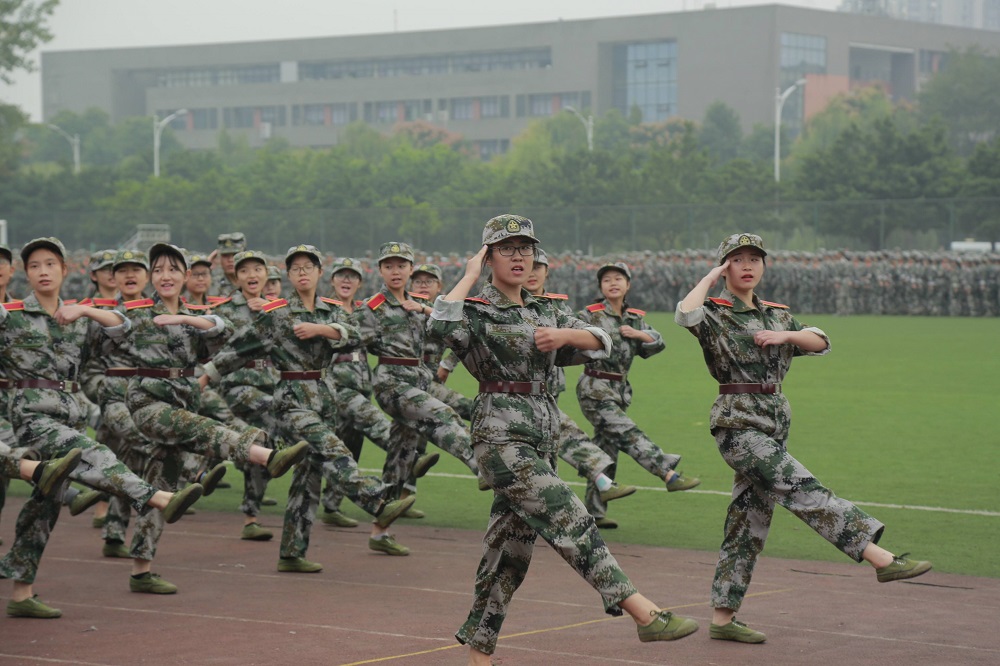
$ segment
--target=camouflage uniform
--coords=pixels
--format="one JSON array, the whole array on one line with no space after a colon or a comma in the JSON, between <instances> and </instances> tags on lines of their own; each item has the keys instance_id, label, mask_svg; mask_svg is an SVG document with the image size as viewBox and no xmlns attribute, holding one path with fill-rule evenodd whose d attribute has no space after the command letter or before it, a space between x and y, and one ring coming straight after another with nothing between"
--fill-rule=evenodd
<instances>
[{"instance_id":1,"label":"camouflage uniform","mask_svg":"<svg viewBox=\"0 0 1000 666\"><path fill-rule=\"evenodd\" d=\"M331 375L325 371L335 350L352 340L357 340L357 331L333 299L318 297L311 312L296 293L288 298L271 301L257 316L252 325L236 333L205 367L206 373L215 381L246 364L249 359L268 358L282 375L274 391L273 410L277 417L276 433L288 441L306 440L311 446L305 460L297 466L291 484L286 508L280 556L284 558L303 557L308 549L310 531L315 518L323 477L332 478L355 503L373 515L379 511L388 488L377 478L361 475L351 455L334 431L337 420L336 388ZM292 328L298 322L326 324L341 332L341 340L331 340L322 336L300 341ZM320 372L323 376L317 379L284 378L284 373ZM309 248L306 252L319 256L312 246L298 246Z\"/></svg>"},{"instance_id":2,"label":"camouflage uniform","mask_svg":"<svg viewBox=\"0 0 1000 666\"><path fill-rule=\"evenodd\" d=\"M608 549L582 503L553 469L560 415L554 397L545 390L547 375L553 364L570 364L605 355L611 346L606 334L560 312L546 299L537 299L522 291L525 307L519 308L489 284L478 297L463 303L438 300L430 324L431 335L443 339L459 356L471 374L480 381L538 382L538 394L482 393L476 398L472 418L473 446L481 473L496 493L476 579L474 603L468 617L456 635L459 641L487 654L492 654L511 598L527 572L536 536L541 536L601 595L607 613L620 614L619 603L637 592ZM534 329L540 326L586 328L604 343L604 351L584 352L571 348L543 354L534 345Z\"/></svg>"},{"instance_id":3,"label":"camouflage uniform","mask_svg":"<svg viewBox=\"0 0 1000 666\"><path fill-rule=\"evenodd\" d=\"M40 381L65 382L65 389L25 387L9 389L11 423L19 445L29 452L29 457L44 460L65 455L71 448L83 448L82 463L72 475L72 479L103 491L128 497L137 512L148 512L147 503L157 491L128 470L109 449L81 434L87 415L73 393L79 386L75 381L87 348L88 319L84 318L62 327L40 305L32 293L21 303L0 308L0 365L4 376L13 381ZM0 564L0 576L28 584L34 581L38 564L61 507L59 500L44 497L36 490L25 503L17 521L15 542ZM117 326L103 329L103 333L118 338L128 332L130 322L124 321Z\"/></svg>"},{"instance_id":4,"label":"camouflage uniform","mask_svg":"<svg viewBox=\"0 0 1000 666\"><path fill-rule=\"evenodd\" d=\"M632 389L627 377L634 357L647 358L665 349L662 336L644 320L644 312L624 305L622 316L615 314L608 304L603 300L584 309L578 316L588 324L601 328L611 337L613 344L612 351L607 359L589 363L585 372L604 373L621 376L619 379L581 374L576 391L583 414L595 428L594 441L613 461L617 461L618 451L624 451L648 472L664 480L669 471L675 468L680 459L679 455L665 453L625 414L632 401ZM604 517L607 506L600 498L600 492L592 480L587 483L586 500L589 511L596 517ZM619 328L626 325L649 335L654 339L649 343L622 336ZM617 466L616 462L603 472L614 480Z\"/></svg>"},{"instance_id":5,"label":"camouflage uniform","mask_svg":"<svg viewBox=\"0 0 1000 666\"><path fill-rule=\"evenodd\" d=\"M795 355L821 356L829 353L829 337L820 329L802 326L783 305L760 301L755 295L751 307L724 290L719 298L708 298L702 306L688 313L677 308L674 320L698 338L711 376L721 384L773 384L778 389L773 393L720 394L711 408L710 427L723 459L736 473L712 590L712 607L738 611L748 588L756 560L766 541L775 503L782 505L852 559L860 562L866 545L879 541L884 525L851 503L836 496L785 450L791 415L789 403L779 388ZM809 330L827 341L827 348L814 354L791 344L757 347L752 335L759 330L792 331ZM749 242L763 251L759 236Z\"/></svg>"},{"instance_id":6,"label":"camouflage uniform","mask_svg":"<svg viewBox=\"0 0 1000 666\"><path fill-rule=\"evenodd\" d=\"M373 386L376 399L383 410L393 418L390 436L392 448L387 455L383 477L400 492L417 457L417 445L421 435L467 464L475 474L476 469L468 431L458 414L452 408L428 393L433 375L422 362L427 317L423 313L406 311L387 288L383 288L360 308L361 336L368 352L380 358L373 374ZM395 256L412 260L412 250L403 243L387 243L381 247L379 261ZM418 295L409 295L420 303Z\"/></svg>"},{"instance_id":7,"label":"camouflage uniform","mask_svg":"<svg viewBox=\"0 0 1000 666\"><path fill-rule=\"evenodd\" d=\"M211 296L223 298L232 295L240 289L235 281L228 276L221 265L212 270L212 286L210 290ZM245 251L247 244L245 235L240 232L219 234L217 251L219 255L233 255Z\"/></svg>"}]
</instances>

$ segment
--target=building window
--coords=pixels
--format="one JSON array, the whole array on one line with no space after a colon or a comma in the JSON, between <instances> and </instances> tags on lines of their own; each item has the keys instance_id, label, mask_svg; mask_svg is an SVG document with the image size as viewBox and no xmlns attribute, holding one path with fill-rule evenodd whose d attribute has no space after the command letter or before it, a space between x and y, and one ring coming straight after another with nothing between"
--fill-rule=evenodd
<instances>
[{"instance_id":1,"label":"building window","mask_svg":"<svg viewBox=\"0 0 1000 666\"><path fill-rule=\"evenodd\" d=\"M319 104L312 104L308 105L299 105L293 106L292 113L294 126L321 126L327 124L326 119L327 105Z\"/></svg>"},{"instance_id":2,"label":"building window","mask_svg":"<svg viewBox=\"0 0 1000 666\"><path fill-rule=\"evenodd\" d=\"M157 72L157 86L162 87L196 87L226 85L236 85L266 83L277 83L281 81L281 63L232 67L162 70Z\"/></svg>"},{"instance_id":3,"label":"building window","mask_svg":"<svg viewBox=\"0 0 1000 666\"><path fill-rule=\"evenodd\" d=\"M254 127L255 107L232 107L223 109L223 114L224 124L226 128L250 128Z\"/></svg>"},{"instance_id":4,"label":"building window","mask_svg":"<svg viewBox=\"0 0 1000 666\"><path fill-rule=\"evenodd\" d=\"M641 112L642 122L655 122L664 120L677 114L677 46L675 40L643 43L619 44L614 47L612 83L614 106L627 116L636 108Z\"/></svg>"},{"instance_id":5,"label":"building window","mask_svg":"<svg viewBox=\"0 0 1000 666\"><path fill-rule=\"evenodd\" d=\"M537 117L550 116L553 114L553 94L533 94L528 96L528 102L527 111L529 116Z\"/></svg>"},{"instance_id":6,"label":"building window","mask_svg":"<svg viewBox=\"0 0 1000 666\"><path fill-rule=\"evenodd\" d=\"M258 108L260 123L269 123L272 127L284 126L287 124L286 115L286 107L282 106L267 106Z\"/></svg>"},{"instance_id":7,"label":"building window","mask_svg":"<svg viewBox=\"0 0 1000 666\"><path fill-rule=\"evenodd\" d=\"M475 118L474 110L476 101L472 98L451 99L451 120L471 120Z\"/></svg>"},{"instance_id":8,"label":"building window","mask_svg":"<svg viewBox=\"0 0 1000 666\"><path fill-rule=\"evenodd\" d=\"M552 66L551 48L537 48L502 51L492 51L406 57L342 60L299 63L299 80L324 80L328 79L415 76L472 73L485 71L542 69Z\"/></svg>"},{"instance_id":9,"label":"building window","mask_svg":"<svg viewBox=\"0 0 1000 666\"><path fill-rule=\"evenodd\" d=\"M502 118L509 117L509 98L505 96L489 96L480 98L480 118Z\"/></svg>"},{"instance_id":10,"label":"building window","mask_svg":"<svg viewBox=\"0 0 1000 666\"><path fill-rule=\"evenodd\" d=\"M331 124L335 126L346 125L357 120L357 106L353 103L339 103L330 105Z\"/></svg>"},{"instance_id":11,"label":"building window","mask_svg":"<svg viewBox=\"0 0 1000 666\"><path fill-rule=\"evenodd\" d=\"M218 116L217 109L191 109L189 112L189 119L190 117L189 127L194 130L214 130L218 128Z\"/></svg>"},{"instance_id":12,"label":"building window","mask_svg":"<svg viewBox=\"0 0 1000 666\"><path fill-rule=\"evenodd\" d=\"M783 91L808 74L827 74L826 37L793 33L781 33L781 42L779 85ZM804 92L800 86L786 101L782 113L782 125L793 138L801 132L804 119Z\"/></svg>"}]
</instances>

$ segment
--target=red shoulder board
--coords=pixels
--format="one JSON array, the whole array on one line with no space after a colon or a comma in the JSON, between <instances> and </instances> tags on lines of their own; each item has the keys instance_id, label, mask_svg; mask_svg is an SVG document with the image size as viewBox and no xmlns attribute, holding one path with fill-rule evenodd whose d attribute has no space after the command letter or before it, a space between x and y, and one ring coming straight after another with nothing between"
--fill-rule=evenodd
<instances>
[{"instance_id":1,"label":"red shoulder board","mask_svg":"<svg viewBox=\"0 0 1000 666\"><path fill-rule=\"evenodd\" d=\"M428 294L419 293L413 292L408 292L408 295L412 297L419 298L425 300L430 300L430 298Z\"/></svg>"},{"instance_id":2,"label":"red shoulder board","mask_svg":"<svg viewBox=\"0 0 1000 666\"><path fill-rule=\"evenodd\" d=\"M355 300L354 303L355 307L359 307L365 304L363 300Z\"/></svg>"},{"instance_id":3,"label":"red shoulder board","mask_svg":"<svg viewBox=\"0 0 1000 666\"><path fill-rule=\"evenodd\" d=\"M789 306L773 302L765 301L761 300L760 303L767 306L785 309L789 309Z\"/></svg>"},{"instance_id":4,"label":"red shoulder board","mask_svg":"<svg viewBox=\"0 0 1000 666\"><path fill-rule=\"evenodd\" d=\"M188 309L195 311L209 311L214 306L210 305L202 305L186 303L188 304L185 304Z\"/></svg>"},{"instance_id":5,"label":"red shoulder board","mask_svg":"<svg viewBox=\"0 0 1000 666\"><path fill-rule=\"evenodd\" d=\"M727 300L719 298L713 298L711 297L706 299L714 303L728 307L732 307L733 303Z\"/></svg>"},{"instance_id":6,"label":"red shoulder board","mask_svg":"<svg viewBox=\"0 0 1000 666\"><path fill-rule=\"evenodd\" d=\"M94 302L90 297L78 302L79 305L87 306L91 306L94 305ZM64 303L69 303L69 301L64 301Z\"/></svg>"},{"instance_id":7,"label":"red shoulder board","mask_svg":"<svg viewBox=\"0 0 1000 666\"><path fill-rule=\"evenodd\" d=\"M640 309L634 308L629 308L628 307L627 312L641 316L645 316L646 315L646 311Z\"/></svg>"},{"instance_id":8,"label":"red shoulder board","mask_svg":"<svg viewBox=\"0 0 1000 666\"><path fill-rule=\"evenodd\" d=\"M83 303L78 303L78 299L68 299L63 301L63 304L66 305L82 304Z\"/></svg>"},{"instance_id":9,"label":"red shoulder board","mask_svg":"<svg viewBox=\"0 0 1000 666\"><path fill-rule=\"evenodd\" d=\"M544 296L551 299L568 300L568 294L550 293L545 293Z\"/></svg>"},{"instance_id":10,"label":"red shoulder board","mask_svg":"<svg viewBox=\"0 0 1000 666\"><path fill-rule=\"evenodd\" d=\"M319 300L328 304L339 306L343 306L343 302L338 300L326 297L320 297Z\"/></svg>"},{"instance_id":11,"label":"red shoulder board","mask_svg":"<svg viewBox=\"0 0 1000 666\"><path fill-rule=\"evenodd\" d=\"M209 305L217 305L232 300L228 297L214 296L209 296L205 299Z\"/></svg>"},{"instance_id":12,"label":"red shoulder board","mask_svg":"<svg viewBox=\"0 0 1000 666\"><path fill-rule=\"evenodd\" d=\"M464 299L468 302L475 302L484 304L488 305L490 304L488 300L479 298L471 297Z\"/></svg>"},{"instance_id":13,"label":"red shoulder board","mask_svg":"<svg viewBox=\"0 0 1000 666\"><path fill-rule=\"evenodd\" d=\"M383 304L386 300L385 294L379 293L367 300L367 306L373 311Z\"/></svg>"},{"instance_id":14,"label":"red shoulder board","mask_svg":"<svg viewBox=\"0 0 1000 666\"><path fill-rule=\"evenodd\" d=\"M128 301L124 303L126 310L130 310L140 308L152 307L154 303L153 299L137 299L139 300Z\"/></svg>"},{"instance_id":15,"label":"red shoulder board","mask_svg":"<svg viewBox=\"0 0 1000 666\"><path fill-rule=\"evenodd\" d=\"M10 302L2 303L5 310L10 311L21 311L24 309L24 305L23 301L14 301Z\"/></svg>"},{"instance_id":16,"label":"red shoulder board","mask_svg":"<svg viewBox=\"0 0 1000 666\"><path fill-rule=\"evenodd\" d=\"M96 307L116 307L118 304L118 300L114 299L94 298L91 304ZM88 304L85 302L81 302L81 305Z\"/></svg>"},{"instance_id":17,"label":"red shoulder board","mask_svg":"<svg viewBox=\"0 0 1000 666\"><path fill-rule=\"evenodd\" d=\"M262 311L268 313L272 311L288 305L288 301L285 299L277 299L266 304L262 306Z\"/></svg>"},{"instance_id":18,"label":"red shoulder board","mask_svg":"<svg viewBox=\"0 0 1000 666\"><path fill-rule=\"evenodd\" d=\"M595 303L590 305L585 308L588 312L597 312L602 311L606 308L604 303Z\"/></svg>"}]
</instances>

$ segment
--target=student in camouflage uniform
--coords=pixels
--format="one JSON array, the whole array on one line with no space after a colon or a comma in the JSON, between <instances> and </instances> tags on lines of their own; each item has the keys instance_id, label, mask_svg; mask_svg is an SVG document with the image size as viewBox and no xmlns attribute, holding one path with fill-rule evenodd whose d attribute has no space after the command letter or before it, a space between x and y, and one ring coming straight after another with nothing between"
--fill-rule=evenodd
<instances>
[{"instance_id":1,"label":"student in camouflage uniform","mask_svg":"<svg viewBox=\"0 0 1000 666\"><path fill-rule=\"evenodd\" d=\"M783 305L760 300L754 292L764 274L766 253L761 236L746 233L732 235L723 240L717 251L717 264L678 305L674 320L695 335L701 345L710 374L720 385L719 395L711 409L710 428L724 460L736 473L712 590L713 617L710 638L750 643L762 643L767 637L735 619L749 584L758 554L764 547L775 504L781 504L853 560L869 562L876 570L879 583L915 577L931 569L931 563L896 556L877 545L885 526L847 500L837 497L786 451L791 412L780 386L795 355L825 356L831 350L828 336L818 328L802 326ZM720 277L725 277L725 288L718 299L707 296Z\"/></svg>"},{"instance_id":2,"label":"student in camouflage uniform","mask_svg":"<svg viewBox=\"0 0 1000 666\"><path fill-rule=\"evenodd\" d=\"M206 306L211 305L208 294L212 286L212 260L206 255L195 253L188 253L188 259L190 274L185 283L185 294L183 301L189 305L195 305Z\"/></svg>"},{"instance_id":3,"label":"student in camouflage uniform","mask_svg":"<svg viewBox=\"0 0 1000 666\"><path fill-rule=\"evenodd\" d=\"M13 255L8 245L0 244L0 305L14 300L7 291L13 274ZM7 397L6 386L1 386L0 391L0 442L6 442L12 446L13 442L13 431L7 419ZM6 493L10 477L0 474L0 511L2 511L5 501ZM0 379L0 382L6 383L6 379ZM0 546L4 542L0 538Z\"/></svg>"},{"instance_id":4,"label":"student in camouflage uniform","mask_svg":"<svg viewBox=\"0 0 1000 666\"><path fill-rule=\"evenodd\" d=\"M522 288L531 269L536 239L530 219L504 214L487 222L483 235L483 248L467 264L465 275L448 295L436 302L429 326L430 333L453 349L480 384L472 420L473 446L482 474L496 493L477 575L472 610L455 637L469 648L469 664L489 664L511 598L526 575L536 537L541 536L600 594L608 614L629 613L637 623L640 641L677 639L696 631L698 623L660 610L637 591L609 551L594 522L572 490L554 472L559 411L554 398L545 388L552 365L566 365L607 355L612 346L608 334L556 309L550 299L536 299ZM486 264L492 269L491 281L476 298L466 299Z\"/></svg>"},{"instance_id":5,"label":"student in camouflage uniform","mask_svg":"<svg viewBox=\"0 0 1000 666\"><path fill-rule=\"evenodd\" d=\"M380 247L378 262L383 287L360 308L361 336L367 350L379 360L373 374L373 386L376 399L381 407L393 420L389 438L393 445L387 455L384 476L400 494L418 458L417 446L421 435L462 461L476 475L477 468L470 445L469 433L460 416L449 406L429 393L433 375L422 362L427 316L431 310L431 306L417 295L406 293L407 283L413 268L413 251L409 245L399 242L387 242Z\"/></svg>"},{"instance_id":6,"label":"student in camouflage uniform","mask_svg":"<svg viewBox=\"0 0 1000 666\"><path fill-rule=\"evenodd\" d=\"M632 389L627 377L635 357L647 358L665 349L662 336L645 321L643 311L628 307L626 297L631 285L631 270L622 262L604 265L597 270L597 281L603 297L577 314L582 320L607 332L614 345L608 358L587 363L577 383L577 395L583 414L595 429L594 441L615 463L604 472L611 478L615 479L618 451L624 451L649 472L666 483L668 491L684 491L696 486L701 482L696 478L685 478L674 470L681 456L665 453L625 414L632 401ZM606 517L607 504L602 500L600 491L593 482L588 482L586 497L588 509L596 519L599 527L616 528L618 523Z\"/></svg>"},{"instance_id":7,"label":"student in camouflage uniform","mask_svg":"<svg viewBox=\"0 0 1000 666\"><path fill-rule=\"evenodd\" d=\"M278 372L269 359L255 359L247 362L245 366L223 377L220 386L222 396L236 417L276 437L277 421L273 406L273 394L279 379ZM245 249L233 258L239 290L227 299L218 301L213 307L213 311L231 323L236 331L251 325L259 312L270 301L262 296L267 280L267 261L263 253ZM246 519L240 536L243 540L266 541L273 537L272 532L263 528L258 518L269 478L265 468L255 465L243 465L241 470L244 474L244 492L241 507Z\"/></svg>"},{"instance_id":8,"label":"student in camouflage uniform","mask_svg":"<svg viewBox=\"0 0 1000 666\"><path fill-rule=\"evenodd\" d=\"M208 257L212 262L219 259L219 266L213 271L213 296L226 297L238 289L234 260L236 254L247 249L247 243L245 235L241 232L232 232L219 235L217 239L218 243L217 248Z\"/></svg>"},{"instance_id":9,"label":"student in camouflage uniform","mask_svg":"<svg viewBox=\"0 0 1000 666\"><path fill-rule=\"evenodd\" d=\"M359 459L365 436L381 449L388 452L391 421L371 400L372 390L371 372L365 349L360 339L348 342L337 350L330 367L336 386L336 398L338 413L336 433L343 441L355 460ZM354 299L362 283L361 263L358 259L346 258L332 265L331 284L334 296L353 324L358 325L358 308L364 304ZM339 511L343 496L336 483L328 479L322 500L324 508L323 523L341 527L354 527L358 522ZM438 453L418 460L415 467L421 476L439 459ZM397 478L409 470L392 474L390 478ZM403 516L408 516L416 510L411 507Z\"/></svg>"},{"instance_id":10,"label":"student in camouflage uniform","mask_svg":"<svg viewBox=\"0 0 1000 666\"><path fill-rule=\"evenodd\" d=\"M32 292L24 301L0 308L0 370L11 383L9 412L19 447L30 450L33 457L43 460L64 455L72 448L81 448L83 464L73 474L74 480L103 491L128 497L137 512L147 512L151 506L162 510L165 521L174 523L201 494L202 486L193 484L180 493L161 492L129 471L108 448L80 434L85 416L80 402L73 396L79 389L77 373L86 360L88 321L96 321L107 336L120 337L129 332L130 322L117 313L82 305L65 305L58 294L68 269L65 263L66 250L56 238L38 238L25 245L20 252ZM35 493L26 501L18 518L15 542L0 563L0 577L14 579L14 591L6 613L17 616L47 618L59 617L61 613L34 599L31 591L38 565L60 509L59 501Z\"/></svg>"},{"instance_id":11,"label":"student in camouflage uniform","mask_svg":"<svg viewBox=\"0 0 1000 666\"><path fill-rule=\"evenodd\" d=\"M310 244L290 247L285 257L286 268L296 291L292 296L265 304L251 325L239 330L205 367L204 383L221 380L221 376L245 366L248 360L268 358L280 373L273 401L274 411L278 417L277 434L287 441L304 440L308 446L308 456L296 470L289 491L277 570L285 572L314 573L322 570L322 565L305 559L320 494L322 477L336 478L343 491L356 503L375 517L368 546L374 550L382 550L380 541L394 542L388 531L389 525L412 504L412 500L388 501L391 490L380 479L361 475L353 458L334 431L337 418L336 389L331 375L325 371L335 350L359 335L336 301L317 296L317 286L322 273L320 251Z\"/></svg>"},{"instance_id":12,"label":"student in camouflage uniform","mask_svg":"<svg viewBox=\"0 0 1000 666\"><path fill-rule=\"evenodd\" d=\"M205 339L228 335L231 329L220 316L208 314L196 314L179 297L188 272L185 253L173 245L158 242L150 250L151 283L157 298L126 302L124 306L133 326L124 348L134 373L129 379L126 395L126 404L139 431L157 445L143 472L146 480L164 487L176 487L182 478L183 466L182 451L188 451L212 459L226 459L265 466L272 477L280 476L305 455L307 446L304 442L280 451L266 448L267 436L262 430L253 427L229 428L199 413L202 393L193 372L197 361L207 355ZM136 525L132 546L133 570L130 587L133 591L166 594L174 593L177 587L150 572L162 523L154 518L140 517Z\"/></svg>"}]
</instances>

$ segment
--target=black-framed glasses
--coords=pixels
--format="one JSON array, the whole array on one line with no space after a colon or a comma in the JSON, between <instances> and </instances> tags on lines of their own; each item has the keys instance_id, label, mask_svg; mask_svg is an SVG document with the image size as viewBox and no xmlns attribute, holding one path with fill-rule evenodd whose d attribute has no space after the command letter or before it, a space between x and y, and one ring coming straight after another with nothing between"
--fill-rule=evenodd
<instances>
[{"instance_id":1,"label":"black-framed glasses","mask_svg":"<svg viewBox=\"0 0 1000 666\"><path fill-rule=\"evenodd\" d=\"M507 257L512 257L516 254L520 254L522 256L533 256L535 252L534 245L530 245L517 246L505 245L497 246L496 250L500 256Z\"/></svg>"},{"instance_id":2,"label":"black-framed glasses","mask_svg":"<svg viewBox=\"0 0 1000 666\"><path fill-rule=\"evenodd\" d=\"M310 263L310 264L291 266L288 270L289 274L296 275L307 275L312 273L317 267L315 264Z\"/></svg>"}]
</instances>

